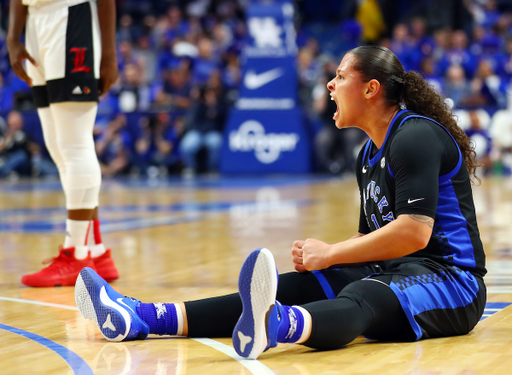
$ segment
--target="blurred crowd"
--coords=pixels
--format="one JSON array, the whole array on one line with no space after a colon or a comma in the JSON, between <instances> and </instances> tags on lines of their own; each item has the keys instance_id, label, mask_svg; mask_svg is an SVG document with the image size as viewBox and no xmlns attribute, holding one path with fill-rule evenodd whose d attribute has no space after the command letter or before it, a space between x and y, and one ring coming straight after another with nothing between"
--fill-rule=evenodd
<instances>
[{"instance_id":1,"label":"blurred crowd","mask_svg":"<svg viewBox=\"0 0 512 375\"><path fill-rule=\"evenodd\" d=\"M336 110L328 95L326 84L334 75L340 59L347 50L364 43L380 43L394 51L408 70L417 70L444 96L459 116L460 124L473 139L485 173L510 173L512 166L512 1L502 0L343 0L323 0L320 8L317 0L295 1L298 51L297 64L299 87L298 97L305 116L307 129L312 137L315 170L332 173L354 172L355 149L365 140L365 135L354 129L336 131L331 118ZM103 175L144 175L155 177L175 173L192 176L198 173L217 173L226 120L236 99L241 79L241 56L247 32L244 14L250 0L118 0L117 34L119 79L110 92L101 98L94 135ZM56 175L57 171L45 150L28 86L14 75L10 67L5 42L8 0L1 0L0 61L0 177L23 175Z\"/></svg>"}]
</instances>

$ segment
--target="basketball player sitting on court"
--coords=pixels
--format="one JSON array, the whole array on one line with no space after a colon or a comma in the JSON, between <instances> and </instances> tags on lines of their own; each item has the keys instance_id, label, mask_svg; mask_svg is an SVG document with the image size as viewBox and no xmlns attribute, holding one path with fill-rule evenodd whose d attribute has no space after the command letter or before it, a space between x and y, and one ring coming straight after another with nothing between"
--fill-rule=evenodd
<instances>
[{"instance_id":1,"label":"basketball player sitting on court","mask_svg":"<svg viewBox=\"0 0 512 375\"><path fill-rule=\"evenodd\" d=\"M471 331L482 316L486 300L485 275L485 257L477 225L470 181L476 170L475 155L465 134L457 125L443 98L436 93L418 73L405 71L399 60L389 49L379 46L362 46L348 52L339 65L336 75L327 86L337 107L334 119L337 128L357 127L365 131L370 138L360 151L357 162L357 178L361 199L359 233L346 241L330 244L314 239L295 241L292 248L292 260L297 271L278 276L272 254L266 249L258 249L251 253L243 265L239 276L239 293L207 299L174 304L144 303L117 293L91 269L82 270L76 284L75 294L78 307L84 317L93 319L106 339L112 341L143 339L149 334L201 337L224 337L232 335L234 348L241 357L256 358L264 351L281 343L299 343L316 349L333 349L342 347L361 335L377 340L408 341L465 334Z\"/></svg>"},{"instance_id":2,"label":"basketball player sitting on court","mask_svg":"<svg viewBox=\"0 0 512 375\"><path fill-rule=\"evenodd\" d=\"M101 174L93 140L93 129L100 95L108 91L118 76L115 45L115 0L54 0L11 0L7 43L12 67L17 76L30 84L42 127L46 146L59 171L60 178L65 195L68 218L66 222L66 238L58 256L54 258L51 265L36 273L23 276L22 283L30 287L73 286L80 271L84 266L95 270L108 281L118 278L118 273L110 253L102 243L98 211ZM26 47L19 40L26 25ZM28 60L25 72L23 60Z\"/></svg>"}]
</instances>

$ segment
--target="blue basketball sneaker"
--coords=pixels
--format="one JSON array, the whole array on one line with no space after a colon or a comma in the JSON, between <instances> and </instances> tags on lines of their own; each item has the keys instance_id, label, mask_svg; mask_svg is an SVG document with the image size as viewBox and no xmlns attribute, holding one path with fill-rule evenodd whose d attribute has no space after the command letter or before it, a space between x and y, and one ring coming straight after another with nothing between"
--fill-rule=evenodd
<instances>
[{"instance_id":1,"label":"blue basketball sneaker","mask_svg":"<svg viewBox=\"0 0 512 375\"><path fill-rule=\"evenodd\" d=\"M240 356L250 359L255 359L263 352L272 347L277 346L277 335L283 311L280 303L275 300L277 291L278 277L275 261L270 251L264 247L253 251L244 262L239 275L239 292L243 306L243 311L234 329L232 338L233 346Z\"/></svg>"},{"instance_id":2,"label":"blue basketball sneaker","mask_svg":"<svg viewBox=\"0 0 512 375\"><path fill-rule=\"evenodd\" d=\"M78 308L84 318L92 319L96 324L105 338L110 341L127 341L141 339L145 339L149 333L149 326L137 315L136 310L139 300L123 296L117 292L102 278L92 268L86 267L81 270L76 282L75 289L75 299Z\"/></svg>"}]
</instances>

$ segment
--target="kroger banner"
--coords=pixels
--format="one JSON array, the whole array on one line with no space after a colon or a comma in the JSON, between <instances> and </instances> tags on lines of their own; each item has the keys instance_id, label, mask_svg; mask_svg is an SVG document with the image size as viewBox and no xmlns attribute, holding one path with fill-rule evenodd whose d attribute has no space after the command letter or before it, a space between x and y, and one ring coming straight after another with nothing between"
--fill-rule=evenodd
<instances>
[{"instance_id":1,"label":"kroger banner","mask_svg":"<svg viewBox=\"0 0 512 375\"><path fill-rule=\"evenodd\" d=\"M310 168L309 142L304 131L300 111L297 107L296 33L293 24L293 7L289 0L271 3L256 3L249 6L246 13L248 33L247 45L242 55L242 70L243 78L238 99L228 121L225 132L223 151L221 161L221 171L229 173L254 172L307 172Z\"/></svg>"},{"instance_id":2,"label":"kroger banner","mask_svg":"<svg viewBox=\"0 0 512 375\"><path fill-rule=\"evenodd\" d=\"M228 130L225 138L223 172L231 173L244 172L304 172L309 170L309 145L304 129L295 125L300 123L301 112L297 109L282 111L233 111L231 122L237 125L232 127Z\"/></svg>"}]
</instances>

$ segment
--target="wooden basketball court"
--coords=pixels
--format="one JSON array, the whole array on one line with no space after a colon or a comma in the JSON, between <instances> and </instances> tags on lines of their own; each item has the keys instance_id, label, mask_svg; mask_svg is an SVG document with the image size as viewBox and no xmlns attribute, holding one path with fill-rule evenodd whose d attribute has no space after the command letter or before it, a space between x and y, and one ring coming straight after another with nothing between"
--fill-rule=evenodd
<instances>
[{"instance_id":1,"label":"wooden basketball court","mask_svg":"<svg viewBox=\"0 0 512 375\"><path fill-rule=\"evenodd\" d=\"M376 343L360 338L342 350L319 352L297 345L281 345L262 354L258 361L245 361L236 356L229 339L193 339L151 336L147 340L113 344L103 339L93 322L81 318L74 301L74 288L27 288L20 283L21 275L39 270L43 259L55 256L64 236L65 204L59 181L41 181L1 182L0 190L0 374L154 374L158 375L257 374L315 375L322 374L504 374L512 374L512 290L512 179L486 179L474 191L480 229L487 255L488 305L483 319L472 333L466 336L407 343ZM353 178L346 179L303 176L253 177L183 180L179 179L159 180L106 180L102 188L100 212L105 244L111 248L122 277L112 285L122 294L135 297L145 302L175 302L236 292L238 273L244 258L256 247L267 247L274 253L280 273L292 270L289 253L293 240L312 237L331 242L343 240L357 232L359 195Z\"/></svg>"}]
</instances>

